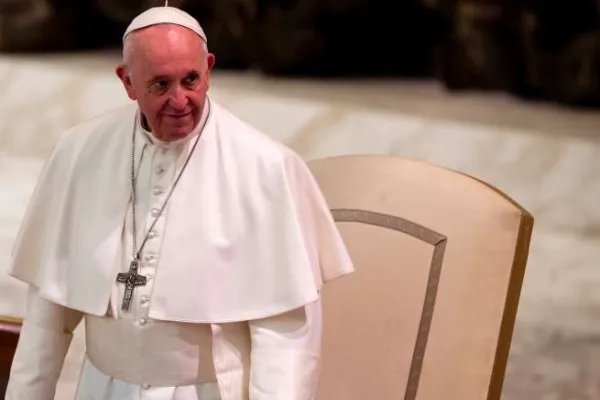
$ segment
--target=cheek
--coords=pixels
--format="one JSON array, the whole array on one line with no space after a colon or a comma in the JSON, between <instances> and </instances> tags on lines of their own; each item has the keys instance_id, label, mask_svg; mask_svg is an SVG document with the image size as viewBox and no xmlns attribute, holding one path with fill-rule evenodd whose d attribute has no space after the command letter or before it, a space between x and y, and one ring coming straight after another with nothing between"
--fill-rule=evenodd
<instances>
[{"instance_id":1,"label":"cheek","mask_svg":"<svg viewBox=\"0 0 600 400\"><path fill-rule=\"evenodd\" d=\"M195 107L199 109L203 107L206 101L206 97L207 93L206 90L202 89L194 92L193 95L189 96L190 101L194 104Z\"/></svg>"},{"instance_id":2,"label":"cheek","mask_svg":"<svg viewBox=\"0 0 600 400\"><path fill-rule=\"evenodd\" d=\"M141 108L143 113L147 115L148 118L153 118L153 119L158 117L160 112L163 108L166 102L166 100L161 97L154 96L150 95L145 95L139 99L140 108Z\"/></svg>"}]
</instances>

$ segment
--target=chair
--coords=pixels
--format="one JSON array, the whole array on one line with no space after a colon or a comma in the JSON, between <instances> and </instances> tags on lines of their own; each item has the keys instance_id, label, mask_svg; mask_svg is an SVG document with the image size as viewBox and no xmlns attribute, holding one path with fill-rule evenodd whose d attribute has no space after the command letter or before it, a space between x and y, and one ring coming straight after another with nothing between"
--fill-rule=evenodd
<instances>
[{"instance_id":1,"label":"chair","mask_svg":"<svg viewBox=\"0 0 600 400\"><path fill-rule=\"evenodd\" d=\"M17 319L6 317L0 317L0 399L4 399L12 362L18 341L22 321Z\"/></svg>"},{"instance_id":2,"label":"chair","mask_svg":"<svg viewBox=\"0 0 600 400\"><path fill-rule=\"evenodd\" d=\"M324 317L323 366L318 400L500 400L501 392L533 226L533 217L506 195L486 183L461 173L423 162L384 156L341 156L311 161L309 165L330 207L356 266L354 274L329 284L323 290Z\"/></svg>"}]
</instances>

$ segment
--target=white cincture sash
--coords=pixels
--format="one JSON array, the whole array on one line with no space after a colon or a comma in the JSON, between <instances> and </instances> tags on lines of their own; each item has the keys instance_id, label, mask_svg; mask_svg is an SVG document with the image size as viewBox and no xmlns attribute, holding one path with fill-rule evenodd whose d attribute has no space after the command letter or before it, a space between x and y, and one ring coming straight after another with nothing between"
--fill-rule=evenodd
<instances>
[{"instance_id":1,"label":"white cincture sash","mask_svg":"<svg viewBox=\"0 0 600 400\"><path fill-rule=\"evenodd\" d=\"M86 315L86 336L87 356L92 364L101 372L113 378L134 384L158 386L179 386L196 385L217 381L212 354L212 330L210 324L198 324L145 320L135 321Z\"/></svg>"}]
</instances>

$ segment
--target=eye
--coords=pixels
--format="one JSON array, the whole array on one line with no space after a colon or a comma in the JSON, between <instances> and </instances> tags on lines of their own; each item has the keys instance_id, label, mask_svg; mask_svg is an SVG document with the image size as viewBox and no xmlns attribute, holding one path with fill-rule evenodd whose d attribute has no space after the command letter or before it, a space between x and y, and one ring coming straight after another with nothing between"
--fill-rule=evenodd
<instances>
[{"instance_id":1,"label":"eye","mask_svg":"<svg viewBox=\"0 0 600 400\"><path fill-rule=\"evenodd\" d=\"M184 80L184 84L189 87L192 87L196 85L199 79L199 74L195 72L193 72L186 76L186 77Z\"/></svg>"},{"instance_id":2,"label":"eye","mask_svg":"<svg viewBox=\"0 0 600 400\"><path fill-rule=\"evenodd\" d=\"M153 82L151 85L151 90L157 92L163 92L167 89L169 85L168 81L164 80L160 80Z\"/></svg>"}]
</instances>

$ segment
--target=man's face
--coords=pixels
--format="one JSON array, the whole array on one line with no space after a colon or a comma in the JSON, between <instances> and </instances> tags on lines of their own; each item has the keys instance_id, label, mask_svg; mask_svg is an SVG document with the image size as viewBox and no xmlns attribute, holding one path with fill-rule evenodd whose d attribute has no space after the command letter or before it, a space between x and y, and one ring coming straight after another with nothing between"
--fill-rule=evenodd
<instances>
[{"instance_id":1,"label":"man's face","mask_svg":"<svg viewBox=\"0 0 600 400\"><path fill-rule=\"evenodd\" d=\"M188 135L199 122L206 102L206 95L209 88L210 73L215 61L214 56L208 52L201 38L189 29L175 25L164 24L150 27L133 33L127 46L125 63L117 68L117 74L122 81L130 98L137 101L141 111L146 118L148 126L156 138L162 141L173 141Z\"/></svg>"}]
</instances>

